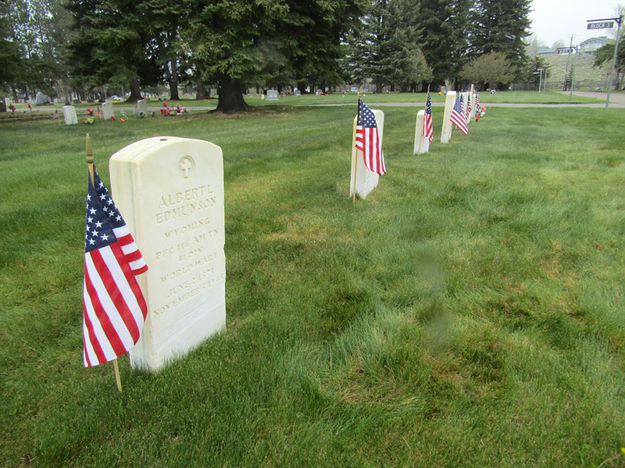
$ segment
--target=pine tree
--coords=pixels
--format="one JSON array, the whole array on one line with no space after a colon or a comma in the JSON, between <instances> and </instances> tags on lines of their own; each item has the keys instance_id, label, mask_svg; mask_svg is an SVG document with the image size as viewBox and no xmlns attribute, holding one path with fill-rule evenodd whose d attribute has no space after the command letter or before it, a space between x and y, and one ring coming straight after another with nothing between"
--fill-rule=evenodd
<instances>
[{"instance_id":1,"label":"pine tree","mask_svg":"<svg viewBox=\"0 0 625 468\"><path fill-rule=\"evenodd\" d=\"M457 80L459 72L464 64L468 61L469 38L470 34L469 12L473 4L473 0L421 0L421 13L419 19L419 25L423 30L423 37L421 48L428 64L432 70L432 82L436 84L444 84L446 80Z\"/></svg>"},{"instance_id":2,"label":"pine tree","mask_svg":"<svg viewBox=\"0 0 625 468\"><path fill-rule=\"evenodd\" d=\"M526 60L526 46L523 39L529 35L528 29L530 25L529 13L531 6L531 0L477 0L471 12L471 41L470 54L475 57L492 52L502 52L510 64L514 69L515 73L520 73Z\"/></svg>"},{"instance_id":3,"label":"pine tree","mask_svg":"<svg viewBox=\"0 0 625 468\"><path fill-rule=\"evenodd\" d=\"M321 83L337 82L340 78L338 65L341 52L341 38L361 11L360 0L314 0L307 2L292 0L230 0L226 1L190 0L189 7L196 13L190 24L190 41L195 58L205 82L217 82L219 98L217 111L232 112L247 109L242 94L246 87L264 83L283 84L292 81L306 80Z\"/></svg>"}]
</instances>

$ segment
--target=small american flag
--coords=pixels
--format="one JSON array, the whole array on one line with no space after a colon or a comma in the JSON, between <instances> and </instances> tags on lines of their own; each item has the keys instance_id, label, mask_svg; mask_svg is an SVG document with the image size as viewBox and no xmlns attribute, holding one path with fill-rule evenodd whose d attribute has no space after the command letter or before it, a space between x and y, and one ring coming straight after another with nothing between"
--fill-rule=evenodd
<instances>
[{"instance_id":1,"label":"small american flag","mask_svg":"<svg viewBox=\"0 0 625 468\"><path fill-rule=\"evenodd\" d=\"M84 346L83 359L85 367L95 366L113 360L129 351L138 341L147 313L147 306L135 276L145 272L148 268L134 240L106 188L94 168L94 184L89 177L88 187L85 244L85 268L83 294L83 338Z\"/></svg>"},{"instance_id":2,"label":"small american flag","mask_svg":"<svg viewBox=\"0 0 625 468\"><path fill-rule=\"evenodd\" d=\"M480 102L478 93L476 93L475 96L476 107L475 112L476 110L476 115L478 115L480 111Z\"/></svg>"},{"instance_id":3,"label":"small american flag","mask_svg":"<svg viewBox=\"0 0 625 468\"><path fill-rule=\"evenodd\" d=\"M460 131L466 135L468 134L468 129L466 119L463 113L463 99L461 95L459 100L457 99L453 108L451 114L450 120Z\"/></svg>"},{"instance_id":4,"label":"small american flag","mask_svg":"<svg viewBox=\"0 0 625 468\"><path fill-rule=\"evenodd\" d=\"M467 106L466 119L469 120L471 116L471 109L472 111L471 104L471 100L469 96L467 96Z\"/></svg>"},{"instance_id":5,"label":"small american flag","mask_svg":"<svg viewBox=\"0 0 625 468\"><path fill-rule=\"evenodd\" d=\"M368 106L363 103L362 99L358 99L358 113L356 131L356 139L355 148L363 152L364 162L367 168L372 172L382 175L386 173L384 158L375 117L373 113Z\"/></svg>"},{"instance_id":6,"label":"small american flag","mask_svg":"<svg viewBox=\"0 0 625 468\"><path fill-rule=\"evenodd\" d=\"M433 119L432 112L431 97L428 91L426 102L425 116L424 123L423 135L429 139L430 143L433 139Z\"/></svg>"}]
</instances>

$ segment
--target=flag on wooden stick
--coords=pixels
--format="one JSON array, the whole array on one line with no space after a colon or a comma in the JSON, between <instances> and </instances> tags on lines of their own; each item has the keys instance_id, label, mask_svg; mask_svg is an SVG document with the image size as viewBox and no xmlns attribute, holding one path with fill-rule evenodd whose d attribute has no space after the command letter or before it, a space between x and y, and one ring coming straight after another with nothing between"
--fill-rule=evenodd
<instances>
[{"instance_id":1,"label":"flag on wooden stick","mask_svg":"<svg viewBox=\"0 0 625 468\"><path fill-rule=\"evenodd\" d=\"M423 135L429 139L430 143L433 139L433 120L432 111L431 98L428 90L426 102L425 116L424 123Z\"/></svg>"},{"instance_id":2,"label":"flag on wooden stick","mask_svg":"<svg viewBox=\"0 0 625 468\"><path fill-rule=\"evenodd\" d=\"M93 178L89 177L88 189L85 240L85 268L83 294L83 336L84 346L83 359L85 367L95 366L113 360L129 351L139 339L147 313L147 306L135 276L145 272L148 268L130 232L94 167Z\"/></svg>"},{"instance_id":3,"label":"flag on wooden stick","mask_svg":"<svg viewBox=\"0 0 625 468\"><path fill-rule=\"evenodd\" d=\"M463 112L463 99L461 95L459 100L457 99L451 113L450 121L464 134L467 135L468 133L468 128L467 124L466 119Z\"/></svg>"},{"instance_id":4,"label":"flag on wooden stick","mask_svg":"<svg viewBox=\"0 0 625 468\"><path fill-rule=\"evenodd\" d=\"M355 148L363 152L364 162L367 168L372 172L382 175L386 173L385 163L377 126L375 116L368 106L363 103L362 99L358 99L358 112L356 130L356 137Z\"/></svg>"}]
</instances>

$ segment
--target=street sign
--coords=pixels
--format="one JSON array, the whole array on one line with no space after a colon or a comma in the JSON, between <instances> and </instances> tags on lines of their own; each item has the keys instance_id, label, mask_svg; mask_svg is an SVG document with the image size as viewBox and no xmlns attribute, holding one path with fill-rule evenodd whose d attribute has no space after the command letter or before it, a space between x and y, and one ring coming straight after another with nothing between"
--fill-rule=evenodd
<instances>
[{"instance_id":1,"label":"street sign","mask_svg":"<svg viewBox=\"0 0 625 468\"><path fill-rule=\"evenodd\" d=\"M574 49L571 47L568 47L564 48L558 48L557 51L558 54L570 54L572 53Z\"/></svg>"},{"instance_id":2,"label":"street sign","mask_svg":"<svg viewBox=\"0 0 625 468\"><path fill-rule=\"evenodd\" d=\"M614 23L613 21L609 21L605 22L588 23L586 28L590 30L595 29L609 29L613 27Z\"/></svg>"}]
</instances>

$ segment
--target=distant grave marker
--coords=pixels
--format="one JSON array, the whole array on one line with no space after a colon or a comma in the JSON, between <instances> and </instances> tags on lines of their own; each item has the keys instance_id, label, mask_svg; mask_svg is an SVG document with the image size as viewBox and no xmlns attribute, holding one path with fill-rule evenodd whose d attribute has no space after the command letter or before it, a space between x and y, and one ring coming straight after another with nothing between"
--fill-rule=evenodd
<instances>
[{"instance_id":1,"label":"distant grave marker","mask_svg":"<svg viewBox=\"0 0 625 468\"><path fill-rule=\"evenodd\" d=\"M138 113L145 115L147 114L147 101L146 99L142 99L142 100L137 101L137 107Z\"/></svg>"},{"instance_id":2,"label":"distant grave marker","mask_svg":"<svg viewBox=\"0 0 625 468\"><path fill-rule=\"evenodd\" d=\"M40 106L45 105L51 103L51 101L50 97L40 92L37 92L36 95L34 105L36 106Z\"/></svg>"},{"instance_id":3,"label":"distant grave marker","mask_svg":"<svg viewBox=\"0 0 625 468\"><path fill-rule=\"evenodd\" d=\"M278 96L278 91L272 89L267 91L267 101L275 101L279 99Z\"/></svg>"},{"instance_id":4,"label":"distant grave marker","mask_svg":"<svg viewBox=\"0 0 625 468\"><path fill-rule=\"evenodd\" d=\"M78 121L76 113L75 107L70 105L67 105L63 107L63 112L66 125L71 125L78 124Z\"/></svg>"},{"instance_id":5,"label":"distant grave marker","mask_svg":"<svg viewBox=\"0 0 625 468\"><path fill-rule=\"evenodd\" d=\"M111 102L104 102L102 105L102 109L103 119L105 120L109 120L114 117L114 115L113 106Z\"/></svg>"},{"instance_id":6,"label":"distant grave marker","mask_svg":"<svg viewBox=\"0 0 625 468\"><path fill-rule=\"evenodd\" d=\"M113 155L110 161L111 188L116 204L122 213L150 269L140 279L148 305L148 316L141 338L130 354L131 366L156 370L202 343L207 338L225 328L225 253L223 159L221 147L205 141L172 137L155 137L133 143Z\"/></svg>"}]
</instances>

